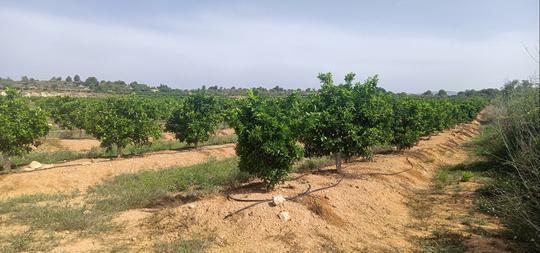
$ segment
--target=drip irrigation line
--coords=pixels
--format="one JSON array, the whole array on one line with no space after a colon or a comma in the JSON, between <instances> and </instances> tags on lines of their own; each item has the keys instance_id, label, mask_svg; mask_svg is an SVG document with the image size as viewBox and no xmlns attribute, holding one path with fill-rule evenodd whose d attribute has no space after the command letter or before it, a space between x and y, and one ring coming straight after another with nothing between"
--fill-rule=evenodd
<instances>
[{"instance_id":1,"label":"drip irrigation line","mask_svg":"<svg viewBox=\"0 0 540 253\"><path fill-rule=\"evenodd\" d=\"M252 202L252 204L230 213L225 216L224 219L227 219L243 211L258 205L269 202L273 201L273 199L242 199L233 197L231 194L227 194L227 199L236 201L241 202ZM345 179L346 175L343 175L337 182L329 186L318 188L311 191L311 184L308 184L307 190L302 193L296 195L291 197L284 198L289 201L293 201L297 199L311 194L320 191L336 187ZM368 175L380 175L387 176L396 175L412 170L414 166L407 156L406 158L407 161L411 167L407 169L398 172L390 173L371 173Z\"/></svg>"}]
</instances>

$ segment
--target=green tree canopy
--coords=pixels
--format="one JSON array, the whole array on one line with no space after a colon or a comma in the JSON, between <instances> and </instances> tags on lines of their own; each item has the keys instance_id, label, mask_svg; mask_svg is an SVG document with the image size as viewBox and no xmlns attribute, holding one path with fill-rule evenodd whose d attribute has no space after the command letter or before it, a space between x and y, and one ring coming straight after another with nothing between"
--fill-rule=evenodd
<instances>
[{"instance_id":1,"label":"green tree canopy","mask_svg":"<svg viewBox=\"0 0 540 253\"><path fill-rule=\"evenodd\" d=\"M166 131L173 132L178 140L187 142L189 144L194 144L197 146L199 142L207 141L212 133L214 133L220 123L223 119L221 108L221 104L217 97L209 95L204 92L198 92L198 93L188 95L183 102L172 114L165 126Z\"/></svg>"},{"instance_id":2,"label":"green tree canopy","mask_svg":"<svg viewBox=\"0 0 540 253\"><path fill-rule=\"evenodd\" d=\"M0 160L5 160L4 168L10 168L9 157L22 154L31 150L35 146L39 144L38 139L46 135L49 129L47 122L46 113L39 108L32 108L27 100L22 97L17 91L8 88L6 91L6 96L0 96Z\"/></svg>"},{"instance_id":3,"label":"green tree canopy","mask_svg":"<svg viewBox=\"0 0 540 253\"><path fill-rule=\"evenodd\" d=\"M289 111L285 109L289 106L282 107L282 101L277 101L274 99L263 99L248 90L248 97L240 102L239 106L235 111L233 118L233 125L238 136L238 142L236 148L236 152L239 157L239 167L241 171L245 171L262 179L267 188L272 188L277 184L283 181L290 171L294 162L302 156L301 148L297 145L295 133L291 128L292 122L297 115L294 115Z\"/></svg>"},{"instance_id":4,"label":"green tree canopy","mask_svg":"<svg viewBox=\"0 0 540 253\"><path fill-rule=\"evenodd\" d=\"M150 138L158 138L160 135L160 128L155 119L148 115L146 103L148 103L146 99L133 96L126 96L122 97L109 97L99 101L92 105L89 112L91 118L88 122L87 132L88 132L101 141L101 146L111 150L116 145L118 154L121 157L123 148L129 144L142 145L150 142Z\"/></svg>"}]
</instances>

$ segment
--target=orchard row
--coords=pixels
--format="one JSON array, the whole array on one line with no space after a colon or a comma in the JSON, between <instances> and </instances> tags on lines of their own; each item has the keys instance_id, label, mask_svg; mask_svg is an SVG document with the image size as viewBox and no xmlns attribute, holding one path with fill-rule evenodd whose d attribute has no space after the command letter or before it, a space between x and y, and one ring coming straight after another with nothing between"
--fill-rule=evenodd
<instances>
[{"instance_id":1,"label":"orchard row","mask_svg":"<svg viewBox=\"0 0 540 253\"><path fill-rule=\"evenodd\" d=\"M6 162L12 156L19 155L29 151L49 129L47 117L64 129L83 129L101 142L101 146L109 149L117 148L120 155L127 144L146 144L159 137L163 130L174 133L177 139L195 145L208 139L221 123L226 122L234 128L238 136L237 151L240 169L260 178L270 187L276 186L289 173L294 162L302 157L334 156L337 170L341 171L341 160L360 155L370 160L373 155L373 147L394 145L398 150L415 146L422 136L428 136L461 123L473 120L477 113L486 106L488 99L480 97L430 97L393 94L377 87L378 77L372 77L363 82L355 82L352 72L345 77L344 83L335 84L330 73L318 75L322 85L320 89L307 95L293 94L286 97L266 97L249 91L247 97L237 99L214 96L201 92L179 97L114 96L99 98L54 97L35 99L32 104L13 90L7 90L7 96L0 97L0 151Z\"/></svg>"}]
</instances>

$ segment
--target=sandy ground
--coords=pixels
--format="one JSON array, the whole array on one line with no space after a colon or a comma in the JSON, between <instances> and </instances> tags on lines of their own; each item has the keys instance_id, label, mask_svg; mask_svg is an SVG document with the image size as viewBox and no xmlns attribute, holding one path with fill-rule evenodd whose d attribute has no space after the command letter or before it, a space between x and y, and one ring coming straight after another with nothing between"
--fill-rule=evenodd
<instances>
[{"instance_id":1,"label":"sandy ground","mask_svg":"<svg viewBox=\"0 0 540 253\"><path fill-rule=\"evenodd\" d=\"M210 234L213 239L209 252L413 252L417 246L413 238L419 234L409 226L415 221L407 204L412 193L429 188L434 172L441 166L462 163L468 156L461 146L477 134L480 124L476 121L470 124L464 124L423 141L410 150L399 153L376 155L373 163L359 159L344 165L345 177L338 186L313 193L308 196L276 206L265 202L231 216L227 216L251 204L227 199L224 194L218 193L190 203L180 202L149 209L134 209L119 214L114 220L126 228L121 231L89 237L68 236L66 242L57 247L53 252L81 252L110 250L113 245L128 245L129 251L150 252L157 241L172 241L180 238L189 239L198 234ZM0 196L5 197L28 193L66 191L85 188L117 174L133 172L144 169L158 169L173 166L187 165L205 161L212 156L218 158L234 156L234 145L230 144L186 151L152 155L115 161L103 161L83 166L75 166L0 177ZM264 192L253 182L231 192L236 198L251 199L267 199L277 195L293 196L304 191L310 186L312 190L333 185L341 178L331 166L318 172L304 175L296 174L299 178L284 183L271 192ZM291 219L287 221L281 220L277 215L283 211L288 212ZM450 206L446 206L436 210L444 214ZM470 252L484 252L481 250L474 250ZM380 173L396 174L384 175Z\"/></svg>"},{"instance_id":2,"label":"sandy ground","mask_svg":"<svg viewBox=\"0 0 540 253\"><path fill-rule=\"evenodd\" d=\"M100 147L100 142L95 139L45 139L40 146L35 149L36 152L44 152L67 151L74 151L72 152L88 151L95 147Z\"/></svg>"},{"instance_id":3,"label":"sandy ground","mask_svg":"<svg viewBox=\"0 0 540 253\"><path fill-rule=\"evenodd\" d=\"M204 162L210 159L220 159L235 156L234 144L227 144L223 145L217 145L179 151L164 151L149 153L139 157L112 160L106 159L86 159L74 160L66 163L53 165L59 167L25 173L8 174L0 176L0 199L24 194L39 193L70 192L78 189L84 191L87 187L101 182L116 175L127 173L133 173L142 170L154 170L178 166L187 166Z\"/></svg>"}]
</instances>

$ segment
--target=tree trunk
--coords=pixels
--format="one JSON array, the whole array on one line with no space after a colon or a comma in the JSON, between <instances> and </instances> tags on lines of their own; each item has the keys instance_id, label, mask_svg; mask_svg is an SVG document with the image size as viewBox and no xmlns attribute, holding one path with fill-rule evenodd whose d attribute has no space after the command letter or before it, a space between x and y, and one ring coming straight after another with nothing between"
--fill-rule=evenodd
<instances>
[{"instance_id":1,"label":"tree trunk","mask_svg":"<svg viewBox=\"0 0 540 253\"><path fill-rule=\"evenodd\" d=\"M78 129L80 130L79 133L79 138L83 139L82 138L83 129L81 128L82 129Z\"/></svg>"},{"instance_id":2,"label":"tree trunk","mask_svg":"<svg viewBox=\"0 0 540 253\"><path fill-rule=\"evenodd\" d=\"M117 144L117 158L121 158L122 156L123 149L122 145Z\"/></svg>"},{"instance_id":3,"label":"tree trunk","mask_svg":"<svg viewBox=\"0 0 540 253\"><path fill-rule=\"evenodd\" d=\"M3 155L4 154L0 154L0 162L2 165L3 170L10 170L11 168L11 163L8 157Z\"/></svg>"},{"instance_id":4,"label":"tree trunk","mask_svg":"<svg viewBox=\"0 0 540 253\"><path fill-rule=\"evenodd\" d=\"M342 169L341 167L342 163L341 152L336 152L335 154L334 152L334 157L335 161L336 169L338 173L342 173Z\"/></svg>"}]
</instances>

